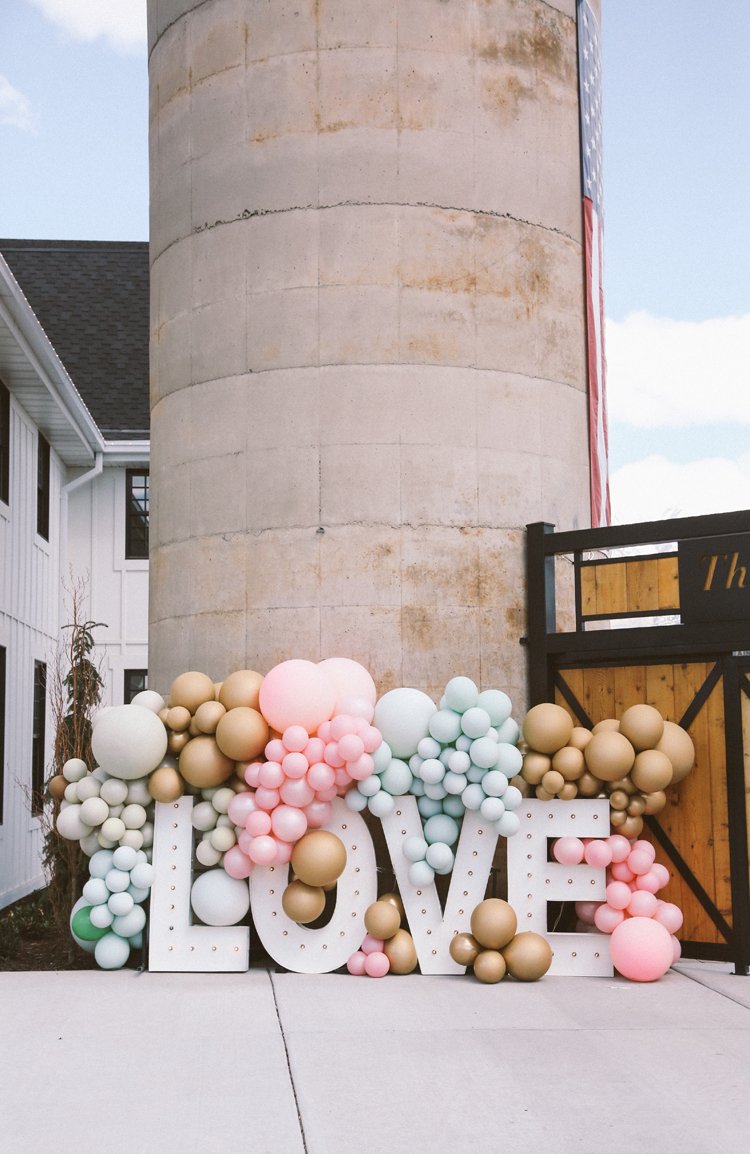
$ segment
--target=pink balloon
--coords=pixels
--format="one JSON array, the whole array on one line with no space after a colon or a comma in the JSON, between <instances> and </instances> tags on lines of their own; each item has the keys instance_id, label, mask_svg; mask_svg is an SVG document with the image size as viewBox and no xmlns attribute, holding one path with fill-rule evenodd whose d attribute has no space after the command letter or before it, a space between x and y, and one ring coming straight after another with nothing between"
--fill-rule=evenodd
<instances>
[{"instance_id":1,"label":"pink balloon","mask_svg":"<svg viewBox=\"0 0 750 1154\"><path fill-rule=\"evenodd\" d=\"M322 761L326 743L319 735L309 740L303 751L307 760L309 765Z\"/></svg>"},{"instance_id":2,"label":"pink balloon","mask_svg":"<svg viewBox=\"0 0 750 1154\"><path fill-rule=\"evenodd\" d=\"M372 754L377 750L382 742L382 735L376 727L370 725L365 732L360 735L363 741L365 752Z\"/></svg>"},{"instance_id":3,"label":"pink balloon","mask_svg":"<svg viewBox=\"0 0 750 1154\"><path fill-rule=\"evenodd\" d=\"M327 721L318 726L317 737L323 741L324 745L328 743L331 739L331 721Z\"/></svg>"},{"instance_id":4,"label":"pink balloon","mask_svg":"<svg viewBox=\"0 0 750 1154\"><path fill-rule=\"evenodd\" d=\"M557 839L553 844L552 849L552 854L555 860L560 864L569 865L580 864L584 856L584 846L582 842L578 837L566 836Z\"/></svg>"},{"instance_id":5,"label":"pink balloon","mask_svg":"<svg viewBox=\"0 0 750 1154\"><path fill-rule=\"evenodd\" d=\"M370 724L374 714L374 705L369 702L366 698L360 697L346 697L337 701L334 710L334 716L341 713L346 714L352 717Z\"/></svg>"},{"instance_id":6,"label":"pink balloon","mask_svg":"<svg viewBox=\"0 0 750 1154\"><path fill-rule=\"evenodd\" d=\"M321 828L328 825L332 818L333 812L330 802L315 798L317 799L304 808L307 819L309 828Z\"/></svg>"},{"instance_id":7,"label":"pink balloon","mask_svg":"<svg viewBox=\"0 0 750 1154\"><path fill-rule=\"evenodd\" d=\"M653 854L650 855L642 849L633 849L630 854L627 860L627 865L634 875L641 875L645 874L650 870L654 860Z\"/></svg>"},{"instance_id":8,"label":"pink balloon","mask_svg":"<svg viewBox=\"0 0 750 1154\"><path fill-rule=\"evenodd\" d=\"M310 766L306 776L308 784L316 791L326 790L335 785L335 773L333 769L324 762L319 762Z\"/></svg>"},{"instance_id":9,"label":"pink balloon","mask_svg":"<svg viewBox=\"0 0 750 1154\"><path fill-rule=\"evenodd\" d=\"M630 882L634 880L635 876L625 861L614 861L609 870L610 877L614 880L625 882Z\"/></svg>"},{"instance_id":10,"label":"pink balloon","mask_svg":"<svg viewBox=\"0 0 750 1154\"><path fill-rule=\"evenodd\" d=\"M360 950L350 956L346 963L346 967L349 973L356 976L363 976L365 973L365 965L366 955Z\"/></svg>"},{"instance_id":11,"label":"pink balloon","mask_svg":"<svg viewBox=\"0 0 750 1154\"><path fill-rule=\"evenodd\" d=\"M281 805L275 808L271 816L272 827L274 835L285 842L294 843L300 839L307 830L308 820L302 809L286 805Z\"/></svg>"},{"instance_id":12,"label":"pink balloon","mask_svg":"<svg viewBox=\"0 0 750 1154\"><path fill-rule=\"evenodd\" d=\"M595 912L594 923L597 929L602 933L611 934L615 928L625 920L625 916L624 911L614 909L605 903L598 906Z\"/></svg>"},{"instance_id":13,"label":"pink balloon","mask_svg":"<svg viewBox=\"0 0 750 1154\"><path fill-rule=\"evenodd\" d=\"M282 769L287 778L294 779L299 779L304 777L308 770L309 764L305 755L301 752L290 752L284 758L282 762Z\"/></svg>"},{"instance_id":14,"label":"pink balloon","mask_svg":"<svg viewBox=\"0 0 750 1154\"><path fill-rule=\"evenodd\" d=\"M240 849L237 844L225 852L223 859L223 867L225 871L230 877L241 880L249 877L252 870L252 862L246 854Z\"/></svg>"},{"instance_id":15,"label":"pink balloon","mask_svg":"<svg viewBox=\"0 0 750 1154\"><path fill-rule=\"evenodd\" d=\"M380 978L384 976L389 972L390 966L390 962L386 954L382 952L375 951L365 956L365 973L369 976L375 978Z\"/></svg>"},{"instance_id":16,"label":"pink balloon","mask_svg":"<svg viewBox=\"0 0 750 1154\"><path fill-rule=\"evenodd\" d=\"M339 755L347 762L356 762L365 752L362 739L353 733L345 735L338 740L338 749Z\"/></svg>"},{"instance_id":17,"label":"pink balloon","mask_svg":"<svg viewBox=\"0 0 750 1154\"><path fill-rule=\"evenodd\" d=\"M342 698L351 697L364 698L374 706L377 698L377 690L373 679L368 670L361 664L351 659L344 657L332 657L321 661L318 667L323 670L335 688L335 696L337 700Z\"/></svg>"},{"instance_id":18,"label":"pink balloon","mask_svg":"<svg viewBox=\"0 0 750 1154\"><path fill-rule=\"evenodd\" d=\"M270 815L267 811L261 810L257 810L248 816L245 822L245 828L248 834L254 837L262 836L271 832L272 824L272 820Z\"/></svg>"},{"instance_id":19,"label":"pink balloon","mask_svg":"<svg viewBox=\"0 0 750 1154\"><path fill-rule=\"evenodd\" d=\"M652 872L655 873L659 881L659 890L667 886L670 880L670 874L668 869L660 863L655 862L652 868Z\"/></svg>"},{"instance_id":20,"label":"pink balloon","mask_svg":"<svg viewBox=\"0 0 750 1154\"><path fill-rule=\"evenodd\" d=\"M658 875L652 867L647 873L637 876L635 880L636 889L640 891L644 891L656 894L661 887Z\"/></svg>"},{"instance_id":21,"label":"pink balloon","mask_svg":"<svg viewBox=\"0 0 750 1154\"><path fill-rule=\"evenodd\" d=\"M605 891L607 904L614 909L619 910L625 910L631 901L632 892L626 882L614 880L608 884Z\"/></svg>"},{"instance_id":22,"label":"pink balloon","mask_svg":"<svg viewBox=\"0 0 750 1154\"><path fill-rule=\"evenodd\" d=\"M339 755L338 748L338 742L332 741L326 745L324 753L324 761L334 769L342 768L345 764L344 759Z\"/></svg>"},{"instance_id":23,"label":"pink balloon","mask_svg":"<svg viewBox=\"0 0 750 1154\"><path fill-rule=\"evenodd\" d=\"M612 850L613 858L613 862L622 862L626 860L629 855L631 848L629 840L622 835L614 834L608 837L607 840Z\"/></svg>"},{"instance_id":24,"label":"pink balloon","mask_svg":"<svg viewBox=\"0 0 750 1154\"><path fill-rule=\"evenodd\" d=\"M290 778L286 780L279 791L281 800L287 805L301 808L307 805L314 800L315 791L308 783L305 777L297 779Z\"/></svg>"},{"instance_id":25,"label":"pink balloon","mask_svg":"<svg viewBox=\"0 0 750 1154\"><path fill-rule=\"evenodd\" d=\"M287 750L282 740L278 738L274 738L269 741L265 748L265 756L268 761L278 762L280 764L287 752Z\"/></svg>"},{"instance_id":26,"label":"pink balloon","mask_svg":"<svg viewBox=\"0 0 750 1154\"><path fill-rule=\"evenodd\" d=\"M632 917L653 917L657 910L658 901L654 894L644 890L636 890L632 893L630 901L627 907L627 913Z\"/></svg>"},{"instance_id":27,"label":"pink balloon","mask_svg":"<svg viewBox=\"0 0 750 1154\"><path fill-rule=\"evenodd\" d=\"M278 789L283 782L285 777L282 765L275 761L267 761L261 767L259 774L259 785L267 789Z\"/></svg>"},{"instance_id":28,"label":"pink balloon","mask_svg":"<svg viewBox=\"0 0 750 1154\"><path fill-rule=\"evenodd\" d=\"M350 777L355 780L360 781L372 775L374 770L374 761L370 754L364 753L354 761L348 761L346 764L346 769Z\"/></svg>"},{"instance_id":29,"label":"pink balloon","mask_svg":"<svg viewBox=\"0 0 750 1154\"><path fill-rule=\"evenodd\" d=\"M338 794L338 790L335 784L326 790L320 790L316 791L315 798L315 802L331 802Z\"/></svg>"},{"instance_id":30,"label":"pink balloon","mask_svg":"<svg viewBox=\"0 0 750 1154\"><path fill-rule=\"evenodd\" d=\"M587 864L594 868L606 868L612 863L612 851L611 847L605 839L590 839L584 847L584 858Z\"/></svg>"},{"instance_id":31,"label":"pink balloon","mask_svg":"<svg viewBox=\"0 0 750 1154\"><path fill-rule=\"evenodd\" d=\"M369 954L378 951L382 952L384 945L384 940L375 938L368 933L365 936L360 948L364 954Z\"/></svg>"},{"instance_id":32,"label":"pink balloon","mask_svg":"<svg viewBox=\"0 0 750 1154\"><path fill-rule=\"evenodd\" d=\"M286 864L290 862L292 854L294 848L293 844L277 839L277 847L276 864Z\"/></svg>"},{"instance_id":33,"label":"pink balloon","mask_svg":"<svg viewBox=\"0 0 750 1154\"><path fill-rule=\"evenodd\" d=\"M249 792L242 792L234 795L231 799L227 808L227 814L234 825L243 826L248 815L257 809L255 798L253 794Z\"/></svg>"},{"instance_id":34,"label":"pink balloon","mask_svg":"<svg viewBox=\"0 0 750 1154\"><path fill-rule=\"evenodd\" d=\"M321 666L307 660L293 659L281 663L270 670L263 679L259 694L260 711L271 727L282 733L290 726L297 725L303 726L310 734L314 734L319 725L331 717L338 694L330 678Z\"/></svg>"},{"instance_id":35,"label":"pink balloon","mask_svg":"<svg viewBox=\"0 0 750 1154\"><path fill-rule=\"evenodd\" d=\"M258 808L269 811L279 804L280 798L280 794L278 790L259 786L255 793L255 797Z\"/></svg>"},{"instance_id":36,"label":"pink balloon","mask_svg":"<svg viewBox=\"0 0 750 1154\"><path fill-rule=\"evenodd\" d=\"M249 850L249 856L254 863L261 865L273 864L276 860L277 856L277 845L276 840L271 836L267 835L254 838Z\"/></svg>"},{"instance_id":37,"label":"pink balloon","mask_svg":"<svg viewBox=\"0 0 750 1154\"><path fill-rule=\"evenodd\" d=\"M638 839L631 843L631 851L645 852L649 857L651 862L654 862L656 855L656 850L652 843L649 842L644 839Z\"/></svg>"},{"instance_id":38,"label":"pink balloon","mask_svg":"<svg viewBox=\"0 0 750 1154\"><path fill-rule=\"evenodd\" d=\"M673 950L673 964L679 960L681 956L682 949L680 941L674 936L672 936Z\"/></svg>"},{"instance_id":39,"label":"pink balloon","mask_svg":"<svg viewBox=\"0 0 750 1154\"><path fill-rule=\"evenodd\" d=\"M625 920L613 931L610 940L610 951L613 964L619 973L630 980L644 982L657 980L669 969L674 957L673 942L667 929L653 918L634 917Z\"/></svg>"},{"instance_id":40,"label":"pink balloon","mask_svg":"<svg viewBox=\"0 0 750 1154\"><path fill-rule=\"evenodd\" d=\"M353 780L349 773L348 769L342 767L335 770L335 781L338 790L347 790L352 784Z\"/></svg>"},{"instance_id":41,"label":"pink balloon","mask_svg":"<svg viewBox=\"0 0 750 1154\"><path fill-rule=\"evenodd\" d=\"M578 919L583 923L590 926L595 924L594 918L596 910L600 904L592 901L577 901L575 904L575 909Z\"/></svg>"},{"instance_id":42,"label":"pink balloon","mask_svg":"<svg viewBox=\"0 0 750 1154\"><path fill-rule=\"evenodd\" d=\"M288 752L303 752L310 738L306 729L299 725L292 725L285 730L282 737L283 744Z\"/></svg>"},{"instance_id":43,"label":"pink balloon","mask_svg":"<svg viewBox=\"0 0 750 1154\"><path fill-rule=\"evenodd\" d=\"M338 714L332 718L330 727L331 739L337 742L344 736L355 733L355 719L347 714Z\"/></svg>"},{"instance_id":44,"label":"pink balloon","mask_svg":"<svg viewBox=\"0 0 750 1154\"><path fill-rule=\"evenodd\" d=\"M683 914L679 907L673 903L665 902L657 900L657 908L653 916L654 920L661 924L670 934L676 934L683 924Z\"/></svg>"},{"instance_id":45,"label":"pink balloon","mask_svg":"<svg viewBox=\"0 0 750 1154\"><path fill-rule=\"evenodd\" d=\"M254 835L253 835L243 828L238 835L237 844L242 852L246 855L249 855L249 851Z\"/></svg>"},{"instance_id":46,"label":"pink balloon","mask_svg":"<svg viewBox=\"0 0 750 1154\"><path fill-rule=\"evenodd\" d=\"M247 765L244 772L244 779L247 785L254 789L259 785L259 776L263 763L258 762L254 762Z\"/></svg>"}]
</instances>

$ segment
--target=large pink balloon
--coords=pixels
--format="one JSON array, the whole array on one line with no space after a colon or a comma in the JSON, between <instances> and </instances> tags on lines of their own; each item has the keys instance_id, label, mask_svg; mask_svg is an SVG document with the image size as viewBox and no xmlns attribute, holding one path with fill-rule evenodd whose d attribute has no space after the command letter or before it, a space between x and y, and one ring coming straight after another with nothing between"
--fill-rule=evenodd
<instances>
[{"instance_id":1,"label":"large pink balloon","mask_svg":"<svg viewBox=\"0 0 750 1154\"><path fill-rule=\"evenodd\" d=\"M672 938L668 930L653 918L634 917L625 920L613 930L610 940L610 948L613 965L622 976L634 981L646 982L656 980L665 974L673 962L674 950Z\"/></svg>"},{"instance_id":2,"label":"large pink balloon","mask_svg":"<svg viewBox=\"0 0 750 1154\"><path fill-rule=\"evenodd\" d=\"M367 669L357 662L348 658L336 657L323 660L319 664L319 668L323 669L325 673L334 686L336 691L335 700L339 701L350 697L364 698L374 706L377 698L377 690L372 677Z\"/></svg>"},{"instance_id":3,"label":"large pink balloon","mask_svg":"<svg viewBox=\"0 0 750 1154\"><path fill-rule=\"evenodd\" d=\"M273 812L271 817L273 832L276 837L285 842L294 843L299 840L307 830L308 822L306 815L301 809L286 805L280 805Z\"/></svg>"},{"instance_id":4,"label":"large pink balloon","mask_svg":"<svg viewBox=\"0 0 750 1154\"><path fill-rule=\"evenodd\" d=\"M331 718L338 694L333 682L322 666L303 659L290 659L272 668L262 681L259 697L260 711L270 726L282 733L290 726L302 726L312 735L320 724Z\"/></svg>"},{"instance_id":5,"label":"large pink balloon","mask_svg":"<svg viewBox=\"0 0 750 1154\"><path fill-rule=\"evenodd\" d=\"M559 863L566 865L572 865L581 863L584 856L584 846L582 842L579 838L569 836L565 836L557 839L553 844L552 849L553 858Z\"/></svg>"}]
</instances>

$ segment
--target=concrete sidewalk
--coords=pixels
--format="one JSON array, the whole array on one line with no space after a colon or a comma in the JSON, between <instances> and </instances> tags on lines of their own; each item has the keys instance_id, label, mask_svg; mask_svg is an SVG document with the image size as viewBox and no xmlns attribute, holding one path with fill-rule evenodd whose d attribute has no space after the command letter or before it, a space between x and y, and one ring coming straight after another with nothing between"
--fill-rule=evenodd
<instances>
[{"instance_id":1,"label":"concrete sidewalk","mask_svg":"<svg viewBox=\"0 0 750 1154\"><path fill-rule=\"evenodd\" d=\"M547 977L536 983L483 986L471 977L388 977L376 980L337 974L309 976L256 969L244 975L201 975L116 972L0 973L0 1148L10 1154L234 1154L440 1154L444 1152L623 1154L638 1149L685 1154L733 1153L748 1150L750 1067L750 978L733 976L727 966L685 961L657 983L642 985L620 979Z\"/></svg>"}]
</instances>

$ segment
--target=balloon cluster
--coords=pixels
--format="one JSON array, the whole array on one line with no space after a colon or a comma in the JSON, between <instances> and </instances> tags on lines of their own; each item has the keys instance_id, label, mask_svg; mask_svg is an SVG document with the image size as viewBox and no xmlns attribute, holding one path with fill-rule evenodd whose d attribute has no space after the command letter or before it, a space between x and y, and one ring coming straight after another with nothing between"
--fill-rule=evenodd
<instances>
[{"instance_id":1,"label":"balloon cluster","mask_svg":"<svg viewBox=\"0 0 750 1154\"><path fill-rule=\"evenodd\" d=\"M347 961L347 972L356 976L382 977L389 972L400 975L411 973L416 968L418 959L412 936L406 929L400 928L405 911L400 897L393 892L381 896L376 902L370 905L365 913L364 922L367 933L360 947Z\"/></svg>"},{"instance_id":2,"label":"balloon cluster","mask_svg":"<svg viewBox=\"0 0 750 1154\"><path fill-rule=\"evenodd\" d=\"M481 983L492 984L499 982L508 974L520 981L534 981L543 976L550 967L553 954L548 942L542 935L529 931L517 933L517 917L512 907L502 899L490 898L478 903L471 915L471 932L455 933L449 947L451 956L458 964L473 968L474 975Z\"/></svg>"},{"instance_id":3,"label":"balloon cluster","mask_svg":"<svg viewBox=\"0 0 750 1154\"><path fill-rule=\"evenodd\" d=\"M683 780L695 764L695 751L691 738L679 725L664 719L657 709L647 704L637 704L625 710L620 719L605 719L589 730L575 726L566 709L551 703L542 703L530 709L523 723L523 735L526 745L521 776L528 785L533 786L538 799L609 796L611 825L627 838L638 837L643 830L643 816L659 813L666 803L665 788Z\"/></svg>"},{"instance_id":4,"label":"balloon cluster","mask_svg":"<svg viewBox=\"0 0 750 1154\"><path fill-rule=\"evenodd\" d=\"M222 865L225 853L237 844L237 832L228 811L233 801L238 796L233 788L226 786L216 788L200 790L200 801L193 805L191 816L192 826L200 836L195 848L196 859L204 867L209 868Z\"/></svg>"},{"instance_id":5,"label":"balloon cluster","mask_svg":"<svg viewBox=\"0 0 750 1154\"><path fill-rule=\"evenodd\" d=\"M101 849L93 854L89 863L89 879L83 887L82 895L71 910L70 925L71 933L78 944L88 952L92 952L98 965L104 969L118 969L125 965L130 955L131 948L138 948L142 943L142 935L147 919L143 904L148 897L154 874L145 852L128 846L119 846L115 850Z\"/></svg>"},{"instance_id":6,"label":"balloon cluster","mask_svg":"<svg viewBox=\"0 0 750 1154\"><path fill-rule=\"evenodd\" d=\"M291 863L294 876L286 887L282 896L282 908L290 919L300 924L307 924L316 920L324 912L327 891L334 888L346 865L347 858L345 846L339 837L329 831L318 829L304 834L291 850Z\"/></svg>"}]
</instances>

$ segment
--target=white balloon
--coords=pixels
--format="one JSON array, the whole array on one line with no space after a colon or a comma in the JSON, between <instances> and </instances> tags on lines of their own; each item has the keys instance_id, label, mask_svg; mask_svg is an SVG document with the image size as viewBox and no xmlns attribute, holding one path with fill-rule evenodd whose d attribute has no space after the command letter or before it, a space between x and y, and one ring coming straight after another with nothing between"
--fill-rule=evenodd
<instances>
[{"instance_id":1,"label":"white balloon","mask_svg":"<svg viewBox=\"0 0 750 1154\"><path fill-rule=\"evenodd\" d=\"M126 828L123 821L118 817L108 817L102 825L100 835L114 845L117 844L125 832Z\"/></svg>"},{"instance_id":2,"label":"white balloon","mask_svg":"<svg viewBox=\"0 0 750 1154\"><path fill-rule=\"evenodd\" d=\"M60 811L56 824L57 831L63 837L69 840L78 840L85 837L91 833L91 827L83 822L81 811L83 807L78 804L72 804Z\"/></svg>"},{"instance_id":3,"label":"white balloon","mask_svg":"<svg viewBox=\"0 0 750 1154\"><path fill-rule=\"evenodd\" d=\"M136 848L124 846L121 846L113 852L112 864L116 869L128 872L138 863Z\"/></svg>"},{"instance_id":4,"label":"white balloon","mask_svg":"<svg viewBox=\"0 0 750 1154\"><path fill-rule=\"evenodd\" d=\"M147 820L147 816L146 809L140 804L134 803L126 806L122 813L121 818L127 830L140 830L145 824Z\"/></svg>"},{"instance_id":5,"label":"white balloon","mask_svg":"<svg viewBox=\"0 0 750 1154\"><path fill-rule=\"evenodd\" d=\"M96 827L101 825L110 815L109 807L105 801L97 796L92 796L84 800L81 806L80 815L82 821L89 827Z\"/></svg>"},{"instance_id":6,"label":"white balloon","mask_svg":"<svg viewBox=\"0 0 750 1154\"><path fill-rule=\"evenodd\" d=\"M128 784L117 778L108 778L101 786L99 796L111 806L115 806L122 805L125 801L128 794Z\"/></svg>"},{"instance_id":7,"label":"white balloon","mask_svg":"<svg viewBox=\"0 0 750 1154\"><path fill-rule=\"evenodd\" d=\"M89 863L89 873L92 878L105 878L110 869L113 867L113 852L109 849L101 849L93 854Z\"/></svg>"},{"instance_id":8,"label":"white balloon","mask_svg":"<svg viewBox=\"0 0 750 1154\"><path fill-rule=\"evenodd\" d=\"M80 846L84 854L88 857L90 857L101 849L97 831L95 830L79 840Z\"/></svg>"},{"instance_id":9,"label":"white balloon","mask_svg":"<svg viewBox=\"0 0 750 1154\"><path fill-rule=\"evenodd\" d=\"M130 953L130 944L128 940L120 936L115 931L106 934L95 943L94 954L97 964L104 969L118 969L123 967L128 960Z\"/></svg>"},{"instance_id":10,"label":"white balloon","mask_svg":"<svg viewBox=\"0 0 750 1154\"><path fill-rule=\"evenodd\" d=\"M87 765L82 759L76 758L71 758L66 761L62 768L62 774L66 781L73 783L79 781L87 775L88 771Z\"/></svg>"},{"instance_id":11,"label":"white balloon","mask_svg":"<svg viewBox=\"0 0 750 1154\"><path fill-rule=\"evenodd\" d=\"M90 798L100 797L101 783L91 774L89 774L77 782L75 787L78 801L83 802Z\"/></svg>"},{"instance_id":12,"label":"white balloon","mask_svg":"<svg viewBox=\"0 0 750 1154\"><path fill-rule=\"evenodd\" d=\"M105 714L99 716L92 732L92 752L99 765L105 769L109 775L128 781L145 776L158 766L167 749L167 730L158 716L149 709L139 705L112 706Z\"/></svg>"},{"instance_id":13,"label":"white balloon","mask_svg":"<svg viewBox=\"0 0 750 1154\"><path fill-rule=\"evenodd\" d=\"M147 862L139 862L130 870L130 883L140 889L149 889L153 883L154 875L154 870L152 865Z\"/></svg>"},{"instance_id":14,"label":"white balloon","mask_svg":"<svg viewBox=\"0 0 750 1154\"><path fill-rule=\"evenodd\" d=\"M148 709L157 714L161 710L165 707L165 702L162 696L154 690L147 689L140 692L133 697L130 704L136 704Z\"/></svg>"},{"instance_id":15,"label":"white balloon","mask_svg":"<svg viewBox=\"0 0 750 1154\"><path fill-rule=\"evenodd\" d=\"M212 869L198 876L193 884L191 892L191 902L194 913L204 924L214 926L233 926L246 915L249 909L250 898L248 881L231 878L223 869Z\"/></svg>"},{"instance_id":16,"label":"white balloon","mask_svg":"<svg viewBox=\"0 0 750 1154\"><path fill-rule=\"evenodd\" d=\"M133 780L128 782L128 789L126 798L127 804L138 804L147 807L154 802L148 790L148 779L146 777Z\"/></svg>"},{"instance_id":17,"label":"white balloon","mask_svg":"<svg viewBox=\"0 0 750 1154\"><path fill-rule=\"evenodd\" d=\"M222 857L222 853L214 848L207 836L207 837L201 840L196 847L195 854L196 858L200 864L206 867L211 868L219 865Z\"/></svg>"}]
</instances>

